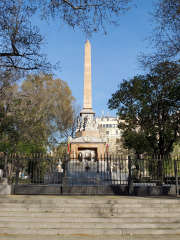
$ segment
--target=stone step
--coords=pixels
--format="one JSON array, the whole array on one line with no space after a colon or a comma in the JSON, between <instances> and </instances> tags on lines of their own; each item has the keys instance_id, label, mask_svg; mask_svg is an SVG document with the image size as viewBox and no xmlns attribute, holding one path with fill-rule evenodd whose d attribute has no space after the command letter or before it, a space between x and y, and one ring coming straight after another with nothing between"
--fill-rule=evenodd
<instances>
[{"instance_id":1,"label":"stone step","mask_svg":"<svg viewBox=\"0 0 180 240\"><path fill-rule=\"evenodd\" d=\"M124 198L118 199L101 199L94 197L86 199L87 198L81 199L73 199L72 201L72 197L68 198L68 197L65 198L61 196L62 197L54 197L51 199L49 198L45 199L29 198L31 199L17 198L17 200L15 195L13 199L9 198L0 198L0 203L16 203L35 204L72 204L73 201L73 204L180 204L180 198L178 199L169 199L171 198L165 199L159 199L149 198L145 199L137 197L137 198L128 199Z\"/></svg>"},{"instance_id":2,"label":"stone step","mask_svg":"<svg viewBox=\"0 0 180 240\"><path fill-rule=\"evenodd\" d=\"M145 218L141 217L139 218L135 217L121 218L100 218L96 217L92 218L88 218L80 217L82 218L73 217L75 218L62 217L64 218L44 217L40 218L36 217L32 217L28 216L28 218L22 217L6 217L8 216L2 217L1 215L0 220L0 222L15 222L32 223L36 223L34 222L40 223L38 222L45 223L136 223L138 220L138 223L180 223L180 218L175 218L171 217L167 218Z\"/></svg>"},{"instance_id":3,"label":"stone step","mask_svg":"<svg viewBox=\"0 0 180 240\"><path fill-rule=\"evenodd\" d=\"M125 213L127 212L121 213L77 213L63 213L47 212L43 213L27 212L7 212L3 211L5 212L0 212L0 216L5 217L22 217L49 218L47 217L56 218L68 218L66 217L75 218L98 218L96 217L103 218L128 218L130 217L138 219L139 218L145 218L143 217L152 218L180 218L180 213L136 213Z\"/></svg>"},{"instance_id":4,"label":"stone step","mask_svg":"<svg viewBox=\"0 0 180 240\"><path fill-rule=\"evenodd\" d=\"M120 204L111 204L113 203L107 204L99 204L95 203L93 204L91 203L87 205L88 204L76 203L54 203L53 205L49 203L38 203L40 204L34 203L13 203L13 208L18 207L23 208L27 208L31 207L36 208L88 208L128 208L132 209L133 208L179 208L180 206L180 201L178 205L178 203L170 204L172 203L167 204L169 203L160 204L154 203L149 204L145 203L133 204L135 203L130 204L126 203ZM5 207L12 207L12 203L0 203L0 208Z\"/></svg>"},{"instance_id":5,"label":"stone step","mask_svg":"<svg viewBox=\"0 0 180 240\"><path fill-rule=\"evenodd\" d=\"M164 235L173 235L180 234L180 229L172 228L173 229L166 228L168 229L133 229L129 228L131 229L123 229L122 232L123 235L150 235L152 234L155 235L159 234Z\"/></svg>"},{"instance_id":6,"label":"stone step","mask_svg":"<svg viewBox=\"0 0 180 240\"><path fill-rule=\"evenodd\" d=\"M122 235L122 230L120 229L81 229L42 229L28 229L6 228L0 228L0 234L21 234L40 235L107 235Z\"/></svg>"},{"instance_id":7,"label":"stone step","mask_svg":"<svg viewBox=\"0 0 180 240\"><path fill-rule=\"evenodd\" d=\"M64 213L124 213L122 212L131 213L142 213L140 212L147 213L170 213L168 212L176 213L180 213L180 208L105 208L101 207L97 208L93 207L87 207L75 208L68 207L70 208L52 208L54 207L48 208L42 207L38 208L30 207L25 208L23 207L19 208L17 207L13 207L9 208L5 207L4 208L0 207L0 212L26 212L43 213L47 212Z\"/></svg>"},{"instance_id":8,"label":"stone step","mask_svg":"<svg viewBox=\"0 0 180 240\"><path fill-rule=\"evenodd\" d=\"M19 232L19 229L13 228L10 229L6 228L1 228L0 230L0 234L13 234L13 235L17 234L42 235L106 235L104 236L111 235L148 235L152 234L154 235L158 234L167 235L171 235L180 234L180 229L132 229L84 229L21 229Z\"/></svg>"},{"instance_id":9,"label":"stone step","mask_svg":"<svg viewBox=\"0 0 180 240\"><path fill-rule=\"evenodd\" d=\"M14 196L13 198L9 197L0 198L0 234L29 234L52 235L70 234L97 235L123 235L134 234L180 234L180 198L172 199L174 198L144 198L136 197L128 198L122 197L118 198L112 197L78 197L32 196Z\"/></svg>"},{"instance_id":10,"label":"stone step","mask_svg":"<svg viewBox=\"0 0 180 240\"><path fill-rule=\"evenodd\" d=\"M40 222L38 223L33 223L15 222L0 222L0 228L10 228L29 229L70 229L68 228L75 229L124 229L128 229L129 227L132 229L159 229L172 229L170 228L176 229L180 229L180 223L138 223L140 222L134 223L88 223L86 222L82 224L83 223L49 223L51 222L45 223Z\"/></svg>"}]
</instances>

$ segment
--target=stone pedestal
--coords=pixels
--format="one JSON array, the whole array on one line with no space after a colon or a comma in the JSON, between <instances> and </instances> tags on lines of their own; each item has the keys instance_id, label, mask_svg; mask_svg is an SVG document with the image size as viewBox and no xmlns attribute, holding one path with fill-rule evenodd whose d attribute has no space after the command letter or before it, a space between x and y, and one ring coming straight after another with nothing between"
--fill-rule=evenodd
<instances>
[{"instance_id":1,"label":"stone pedestal","mask_svg":"<svg viewBox=\"0 0 180 240\"><path fill-rule=\"evenodd\" d=\"M95 152L95 157L98 158L96 157L100 158L102 154L103 155L104 155L105 147L105 142L100 138L94 136L90 136L86 135L84 136L79 137L72 139L70 139L71 146L71 150L70 157L73 158L78 158L80 152L84 150L91 150Z\"/></svg>"},{"instance_id":2,"label":"stone pedestal","mask_svg":"<svg viewBox=\"0 0 180 240\"><path fill-rule=\"evenodd\" d=\"M89 131L91 130L87 131L89 130L85 131L76 132L75 135L76 138L80 137L84 137L88 136L91 137L95 137L100 138L100 134L99 131L95 132L96 131Z\"/></svg>"},{"instance_id":3,"label":"stone pedestal","mask_svg":"<svg viewBox=\"0 0 180 240\"><path fill-rule=\"evenodd\" d=\"M0 185L8 185L8 179L4 177L0 178Z\"/></svg>"},{"instance_id":4,"label":"stone pedestal","mask_svg":"<svg viewBox=\"0 0 180 240\"><path fill-rule=\"evenodd\" d=\"M12 190L11 185L8 185L8 179L3 177L1 178L0 179L0 193L1 197L3 195L11 195L12 194Z\"/></svg>"},{"instance_id":5,"label":"stone pedestal","mask_svg":"<svg viewBox=\"0 0 180 240\"><path fill-rule=\"evenodd\" d=\"M12 186L10 185L0 185L0 196L5 196L13 194L12 191Z\"/></svg>"}]
</instances>

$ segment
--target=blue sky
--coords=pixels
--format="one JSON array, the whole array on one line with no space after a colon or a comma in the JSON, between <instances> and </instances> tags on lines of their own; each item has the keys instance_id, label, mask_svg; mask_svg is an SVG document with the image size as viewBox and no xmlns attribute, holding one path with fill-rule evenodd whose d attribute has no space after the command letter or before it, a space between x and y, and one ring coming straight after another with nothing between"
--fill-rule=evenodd
<instances>
[{"instance_id":1,"label":"blue sky","mask_svg":"<svg viewBox=\"0 0 180 240\"><path fill-rule=\"evenodd\" d=\"M138 67L136 56L141 52L146 53L151 52L151 48L147 48L149 45L148 41L143 41L144 38L148 37L153 28L150 22L147 21L150 16L148 12L153 10L151 0L133 0L131 5L136 4L137 8L134 7L123 16L120 16L119 27L115 27L112 25L106 25L107 35L103 35L102 31L95 34L89 40L91 44L92 60L92 109L96 112L96 116L101 116L103 109L105 116L108 112L115 117L117 111L109 111L107 104L108 100L111 96L118 89L118 85L122 82L122 79L128 79L143 73ZM86 38L82 31L77 28L74 30L65 25L61 27L62 23L60 19L56 19L56 21L50 21L48 25L45 21L41 21L39 17L35 15L33 21L40 29L41 33L46 35L46 45L43 50L47 55L48 60L53 64L60 61L61 70L54 72L58 77L67 82L74 96L77 100L77 103L83 107L83 92L84 70L84 50Z\"/></svg>"}]
</instances>

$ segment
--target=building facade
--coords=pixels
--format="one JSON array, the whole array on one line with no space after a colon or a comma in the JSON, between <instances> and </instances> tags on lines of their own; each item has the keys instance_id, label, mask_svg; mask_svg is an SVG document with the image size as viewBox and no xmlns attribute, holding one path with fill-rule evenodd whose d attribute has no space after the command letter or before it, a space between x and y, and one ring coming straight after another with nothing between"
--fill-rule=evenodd
<instances>
[{"instance_id":1,"label":"building facade","mask_svg":"<svg viewBox=\"0 0 180 240\"><path fill-rule=\"evenodd\" d=\"M125 149L122 148L122 144L121 139L123 132L123 131L118 128L119 118L120 117L114 117L109 115L109 113L106 115L103 114L103 111L102 114L100 117L96 117L95 120L96 124L97 123L101 138L106 139L108 143L108 153L112 155L112 154L119 155L125 155L127 154Z\"/></svg>"}]
</instances>

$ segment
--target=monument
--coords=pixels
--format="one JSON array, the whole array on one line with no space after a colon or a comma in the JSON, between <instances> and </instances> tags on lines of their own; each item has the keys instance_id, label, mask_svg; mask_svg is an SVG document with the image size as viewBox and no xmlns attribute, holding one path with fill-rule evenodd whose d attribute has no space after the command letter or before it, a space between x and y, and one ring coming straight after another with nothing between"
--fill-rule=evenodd
<instances>
[{"instance_id":1,"label":"monument","mask_svg":"<svg viewBox=\"0 0 180 240\"><path fill-rule=\"evenodd\" d=\"M91 73L91 46L89 40L87 40L85 44L85 49L84 72L84 90L83 109L80 113L80 118L77 119L77 127L75 135L75 138L69 137L70 149L70 157L73 158L78 158L83 159L85 158L91 160L102 156L100 155L104 155L104 151L106 142L100 138L100 134L98 129L97 127L97 123L93 121L94 115L95 117L95 113L92 109L92 96Z\"/></svg>"}]
</instances>

